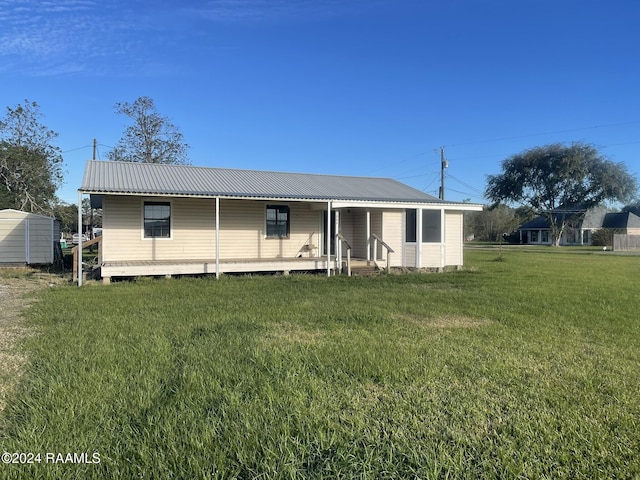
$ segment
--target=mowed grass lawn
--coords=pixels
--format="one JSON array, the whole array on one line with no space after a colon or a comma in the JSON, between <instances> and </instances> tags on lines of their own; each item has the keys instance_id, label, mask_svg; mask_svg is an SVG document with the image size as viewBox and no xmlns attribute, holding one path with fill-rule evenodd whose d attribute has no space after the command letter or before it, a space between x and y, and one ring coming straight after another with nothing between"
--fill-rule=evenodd
<instances>
[{"instance_id":1,"label":"mowed grass lawn","mask_svg":"<svg viewBox=\"0 0 640 480\"><path fill-rule=\"evenodd\" d=\"M496 251L467 251L465 271L442 274L413 274L358 278L311 276L152 280L121 284L49 288L27 312L34 334L23 343L30 360L23 381L1 417L0 438L3 452L42 452L42 462L30 465L0 465L0 478L490 478L636 478L640 477L640 256L572 252L550 248L540 252L506 251L499 262ZM99 453L100 464L45 464L45 453Z\"/></svg>"}]
</instances>

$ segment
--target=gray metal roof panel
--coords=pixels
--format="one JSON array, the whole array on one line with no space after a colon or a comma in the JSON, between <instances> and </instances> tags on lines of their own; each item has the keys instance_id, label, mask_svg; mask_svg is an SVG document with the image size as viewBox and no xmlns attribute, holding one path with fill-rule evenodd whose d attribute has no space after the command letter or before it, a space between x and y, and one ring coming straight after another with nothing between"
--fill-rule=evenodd
<instances>
[{"instance_id":1,"label":"gray metal roof panel","mask_svg":"<svg viewBox=\"0 0 640 480\"><path fill-rule=\"evenodd\" d=\"M341 200L391 202L448 203L390 178L383 178L325 175L200 167L193 166L103 161L87 161L80 191L99 193L213 196L259 198L281 198L317 200Z\"/></svg>"}]
</instances>

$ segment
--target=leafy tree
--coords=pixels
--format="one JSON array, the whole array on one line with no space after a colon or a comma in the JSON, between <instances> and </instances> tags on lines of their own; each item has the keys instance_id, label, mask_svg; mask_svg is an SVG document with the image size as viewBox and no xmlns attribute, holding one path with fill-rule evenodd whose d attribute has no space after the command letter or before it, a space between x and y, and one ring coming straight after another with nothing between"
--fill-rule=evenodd
<instances>
[{"instance_id":1,"label":"leafy tree","mask_svg":"<svg viewBox=\"0 0 640 480\"><path fill-rule=\"evenodd\" d=\"M70 234L78 231L77 224L78 215L77 214L77 205L64 202L58 202L53 207L52 214L56 219L60 220L61 226L60 225L61 231Z\"/></svg>"},{"instance_id":2,"label":"leafy tree","mask_svg":"<svg viewBox=\"0 0 640 480\"><path fill-rule=\"evenodd\" d=\"M465 212L465 231L468 233L473 233L475 240L484 241L502 241L504 233L509 234L519 225L531 219L532 217L527 209L523 208L514 209L504 204L496 204L491 206L487 206L480 212Z\"/></svg>"},{"instance_id":3,"label":"leafy tree","mask_svg":"<svg viewBox=\"0 0 640 480\"><path fill-rule=\"evenodd\" d=\"M528 206L545 216L548 220L554 245L559 245L560 238L569 221L576 219L568 213L590 208L608 200L624 202L636 196L638 187L635 177L630 174L623 163L615 163L602 156L594 146L578 142L570 145L554 144L533 148L512 156L502 162L503 174L489 176L485 196L495 202L513 202Z\"/></svg>"},{"instance_id":4,"label":"leafy tree","mask_svg":"<svg viewBox=\"0 0 640 480\"><path fill-rule=\"evenodd\" d=\"M625 206L622 209L623 212L630 212L638 216L640 216L640 200L636 200L636 201Z\"/></svg>"},{"instance_id":5,"label":"leafy tree","mask_svg":"<svg viewBox=\"0 0 640 480\"><path fill-rule=\"evenodd\" d=\"M39 122L41 116L38 103L25 100L24 106L19 104L14 108L8 107L6 116L0 120L0 208L13 208L38 213L51 213L52 205L56 200L55 193L57 188L62 182L62 156L59 148L50 143L59 135Z\"/></svg>"},{"instance_id":6,"label":"leafy tree","mask_svg":"<svg viewBox=\"0 0 640 480\"><path fill-rule=\"evenodd\" d=\"M168 118L160 115L156 110L154 102L151 98L142 96L132 103L116 103L115 107L116 113L125 115L133 121L132 125L128 126L118 144L108 155L109 160L148 163L181 164L189 163L187 157L188 144L183 143L183 135L177 127L171 123Z\"/></svg>"}]
</instances>

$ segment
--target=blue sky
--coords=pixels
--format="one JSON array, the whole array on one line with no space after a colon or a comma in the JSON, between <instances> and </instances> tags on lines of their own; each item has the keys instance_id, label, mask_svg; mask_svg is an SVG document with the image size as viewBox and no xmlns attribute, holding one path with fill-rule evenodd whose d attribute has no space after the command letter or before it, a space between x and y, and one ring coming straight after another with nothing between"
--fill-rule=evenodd
<instances>
[{"instance_id":1,"label":"blue sky","mask_svg":"<svg viewBox=\"0 0 640 480\"><path fill-rule=\"evenodd\" d=\"M531 147L556 142L582 141L594 144L613 161L626 163L630 171L640 177L640 3L634 0L185 0L178 1L0 0L0 109L30 100L40 104L43 123L60 134L56 143L64 153L66 182L57 194L64 200L75 204L85 162L92 157L92 139L98 139L98 157L102 159L122 135L128 119L115 113L115 102L132 102L140 96L152 97L158 110L183 131L193 165L300 172L391 177L437 196L442 145L449 161L445 186L447 200L486 203L482 196L488 174L499 173L502 159Z\"/></svg>"}]
</instances>

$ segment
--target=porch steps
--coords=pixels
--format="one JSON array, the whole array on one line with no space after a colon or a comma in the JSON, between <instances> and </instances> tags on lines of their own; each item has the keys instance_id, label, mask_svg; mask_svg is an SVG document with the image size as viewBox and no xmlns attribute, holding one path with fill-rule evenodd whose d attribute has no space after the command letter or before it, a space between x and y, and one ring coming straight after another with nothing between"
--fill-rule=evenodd
<instances>
[{"instance_id":1,"label":"porch steps","mask_svg":"<svg viewBox=\"0 0 640 480\"><path fill-rule=\"evenodd\" d=\"M368 263L365 261L361 261L357 260L351 262L351 272L353 276L370 276L379 275L380 271L373 262ZM344 271L346 274L346 263L344 263Z\"/></svg>"}]
</instances>

